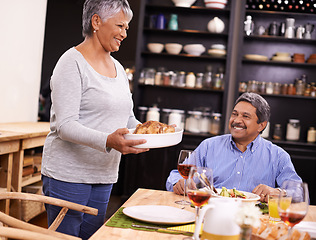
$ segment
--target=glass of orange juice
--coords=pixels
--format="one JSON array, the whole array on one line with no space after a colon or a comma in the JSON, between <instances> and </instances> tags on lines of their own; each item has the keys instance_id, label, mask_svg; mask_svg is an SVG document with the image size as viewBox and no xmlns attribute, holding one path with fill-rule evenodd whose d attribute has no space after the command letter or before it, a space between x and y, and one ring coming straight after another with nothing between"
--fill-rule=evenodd
<instances>
[{"instance_id":1,"label":"glass of orange juice","mask_svg":"<svg viewBox=\"0 0 316 240\"><path fill-rule=\"evenodd\" d=\"M268 200L269 217L269 220L272 221L280 221L281 219L278 213L278 206L279 196L277 195L269 195Z\"/></svg>"}]
</instances>

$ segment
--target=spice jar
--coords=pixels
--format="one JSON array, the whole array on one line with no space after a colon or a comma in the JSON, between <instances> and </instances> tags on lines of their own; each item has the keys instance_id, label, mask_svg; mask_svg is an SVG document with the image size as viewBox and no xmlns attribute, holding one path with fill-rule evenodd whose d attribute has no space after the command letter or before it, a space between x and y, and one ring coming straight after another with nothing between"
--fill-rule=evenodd
<instances>
[{"instance_id":1,"label":"spice jar","mask_svg":"<svg viewBox=\"0 0 316 240\"><path fill-rule=\"evenodd\" d=\"M274 129L273 135L273 139L277 140L281 140L282 138L282 131L281 124L275 124Z\"/></svg>"},{"instance_id":2,"label":"spice jar","mask_svg":"<svg viewBox=\"0 0 316 240\"><path fill-rule=\"evenodd\" d=\"M145 72L145 77L144 75L145 79L144 84L149 85L154 85L155 81L155 78L156 70L152 68L148 68Z\"/></svg>"},{"instance_id":3,"label":"spice jar","mask_svg":"<svg viewBox=\"0 0 316 240\"><path fill-rule=\"evenodd\" d=\"M203 82L203 87L209 89L213 88L212 87L212 67L213 66L209 65L206 67L206 71L204 75Z\"/></svg>"},{"instance_id":4,"label":"spice jar","mask_svg":"<svg viewBox=\"0 0 316 240\"><path fill-rule=\"evenodd\" d=\"M210 131L210 133L216 135L220 133L221 117L221 113L213 113L212 116Z\"/></svg>"},{"instance_id":5,"label":"spice jar","mask_svg":"<svg viewBox=\"0 0 316 240\"><path fill-rule=\"evenodd\" d=\"M314 127L310 127L307 134L307 142L313 143L316 142L316 131Z\"/></svg>"},{"instance_id":6,"label":"spice jar","mask_svg":"<svg viewBox=\"0 0 316 240\"><path fill-rule=\"evenodd\" d=\"M204 112L203 111L202 116L200 120L200 132L204 133L208 133L210 131L211 119L211 114L208 112Z\"/></svg>"},{"instance_id":7,"label":"spice jar","mask_svg":"<svg viewBox=\"0 0 316 240\"><path fill-rule=\"evenodd\" d=\"M297 119L289 119L289 123L287 125L286 140L291 140L295 141L299 140L300 132L300 121Z\"/></svg>"},{"instance_id":8,"label":"spice jar","mask_svg":"<svg viewBox=\"0 0 316 240\"><path fill-rule=\"evenodd\" d=\"M156 107L152 107L148 109L150 110L147 112L146 119L148 121L152 120L153 121L159 121L160 117L160 112L159 114L160 109Z\"/></svg>"},{"instance_id":9,"label":"spice jar","mask_svg":"<svg viewBox=\"0 0 316 240\"><path fill-rule=\"evenodd\" d=\"M138 109L138 120L142 123L144 123L146 120L146 116L148 109L147 107L143 106L139 106Z\"/></svg>"},{"instance_id":10,"label":"spice jar","mask_svg":"<svg viewBox=\"0 0 316 240\"><path fill-rule=\"evenodd\" d=\"M246 92L247 90L247 83L245 82L240 82L239 85L239 92Z\"/></svg>"},{"instance_id":11,"label":"spice jar","mask_svg":"<svg viewBox=\"0 0 316 240\"><path fill-rule=\"evenodd\" d=\"M195 133L199 133L200 131L199 127L200 121L202 114L202 112L198 111L188 111L188 116L186 120L185 126L185 130L191 132Z\"/></svg>"},{"instance_id":12,"label":"spice jar","mask_svg":"<svg viewBox=\"0 0 316 240\"><path fill-rule=\"evenodd\" d=\"M197 88L202 88L203 86L203 75L205 74L201 73L197 73L197 76L195 86Z\"/></svg>"},{"instance_id":13,"label":"spice jar","mask_svg":"<svg viewBox=\"0 0 316 240\"><path fill-rule=\"evenodd\" d=\"M294 85L295 84L289 84L287 94L290 95L295 95L296 93L296 89Z\"/></svg>"},{"instance_id":14,"label":"spice jar","mask_svg":"<svg viewBox=\"0 0 316 240\"><path fill-rule=\"evenodd\" d=\"M169 72L164 72L163 75L162 79L163 85L168 86L169 86L170 82L170 77Z\"/></svg>"},{"instance_id":15,"label":"spice jar","mask_svg":"<svg viewBox=\"0 0 316 240\"><path fill-rule=\"evenodd\" d=\"M194 88L195 87L196 79L196 78L193 72L189 72L186 76L186 87Z\"/></svg>"},{"instance_id":16,"label":"spice jar","mask_svg":"<svg viewBox=\"0 0 316 240\"><path fill-rule=\"evenodd\" d=\"M303 95L305 90L305 83L301 80L297 80L296 83L296 95Z\"/></svg>"},{"instance_id":17,"label":"spice jar","mask_svg":"<svg viewBox=\"0 0 316 240\"><path fill-rule=\"evenodd\" d=\"M174 86L176 84L177 78L177 74L175 72L171 71L169 71L169 77L170 79L169 84L170 86Z\"/></svg>"},{"instance_id":18,"label":"spice jar","mask_svg":"<svg viewBox=\"0 0 316 240\"><path fill-rule=\"evenodd\" d=\"M258 90L258 86L257 81L253 80L252 81L248 81L247 87L247 91L250 92L257 92Z\"/></svg>"},{"instance_id":19,"label":"spice jar","mask_svg":"<svg viewBox=\"0 0 316 240\"><path fill-rule=\"evenodd\" d=\"M184 71L180 71L177 77L177 79L176 86L181 87L185 87L185 77L186 79L185 73Z\"/></svg>"},{"instance_id":20,"label":"spice jar","mask_svg":"<svg viewBox=\"0 0 316 240\"><path fill-rule=\"evenodd\" d=\"M174 124L178 127L182 129L183 129L184 125L184 112L185 114L184 110L173 109L170 114L169 117L168 125L170 125Z\"/></svg>"},{"instance_id":21,"label":"spice jar","mask_svg":"<svg viewBox=\"0 0 316 240\"><path fill-rule=\"evenodd\" d=\"M282 84L281 90L281 94L284 95L286 95L288 91L288 84Z\"/></svg>"},{"instance_id":22,"label":"spice jar","mask_svg":"<svg viewBox=\"0 0 316 240\"><path fill-rule=\"evenodd\" d=\"M265 94L266 92L266 83L264 82L260 82L258 85L258 92L261 94Z\"/></svg>"},{"instance_id":23,"label":"spice jar","mask_svg":"<svg viewBox=\"0 0 316 240\"><path fill-rule=\"evenodd\" d=\"M273 94L273 83L272 82L268 82L266 85L266 94Z\"/></svg>"},{"instance_id":24,"label":"spice jar","mask_svg":"<svg viewBox=\"0 0 316 240\"><path fill-rule=\"evenodd\" d=\"M162 83L162 72L156 72L155 77L154 84L157 85L161 85Z\"/></svg>"},{"instance_id":25,"label":"spice jar","mask_svg":"<svg viewBox=\"0 0 316 240\"><path fill-rule=\"evenodd\" d=\"M273 88L273 94L276 94L277 95L281 93L281 87L280 83L274 83Z\"/></svg>"}]
</instances>

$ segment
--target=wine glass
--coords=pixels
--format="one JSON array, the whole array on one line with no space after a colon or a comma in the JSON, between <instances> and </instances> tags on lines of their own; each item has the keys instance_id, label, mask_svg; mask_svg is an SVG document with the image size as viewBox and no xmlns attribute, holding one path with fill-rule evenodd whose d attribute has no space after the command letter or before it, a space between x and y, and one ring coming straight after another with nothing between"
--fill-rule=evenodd
<instances>
[{"instance_id":1,"label":"wine glass","mask_svg":"<svg viewBox=\"0 0 316 240\"><path fill-rule=\"evenodd\" d=\"M279 197L278 210L281 220L286 223L289 227L288 234L288 238L289 240L292 233L292 228L297 224L302 221L302 220L306 215L308 210L309 200L309 196L307 183L297 182L299 181L293 181L287 180L282 184L280 193Z\"/></svg>"},{"instance_id":2,"label":"wine glass","mask_svg":"<svg viewBox=\"0 0 316 240\"><path fill-rule=\"evenodd\" d=\"M184 185L183 187L184 191L184 195L183 200L175 201L175 203L183 205L190 205L190 202L185 200L185 193L186 195L185 186L185 182L188 177L191 167L196 165L196 159L195 152L194 152L190 150L181 150L178 158L178 162L177 167L178 171L180 174L184 179Z\"/></svg>"},{"instance_id":3,"label":"wine glass","mask_svg":"<svg viewBox=\"0 0 316 240\"><path fill-rule=\"evenodd\" d=\"M187 194L191 202L195 207L196 210L195 221L197 221L199 214L200 207L207 203L210 198L212 194L213 182L213 174L212 169L205 167L191 167L190 171L189 176L186 182L186 188ZM193 237L184 238L187 240L190 239L196 239Z\"/></svg>"}]
</instances>

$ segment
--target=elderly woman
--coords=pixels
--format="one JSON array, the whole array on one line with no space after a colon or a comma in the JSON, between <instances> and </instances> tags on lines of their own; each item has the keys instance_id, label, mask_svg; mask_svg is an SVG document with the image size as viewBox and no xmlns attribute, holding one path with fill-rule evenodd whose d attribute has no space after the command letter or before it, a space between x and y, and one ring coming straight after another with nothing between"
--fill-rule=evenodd
<instances>
[{"instance_id":1,"label":"elderly woman","mask_svg":"<svg viewBox=\"0 0 316 240\"><path fill-rule=\"evenodd\" d=\"M265 128L270 117L270 107L266 100L258 94L254 93L244 93L237 99L229 121L229 129L231 134L227 134L210 138L203 141L196 149L197 161L197 165L211 168L213 171L214 187L218 188L225 187L230 189L233 188L258 194L261 198L261 201L268 201L268 195L280 193L278 187L286 180L302 181L295 170L288 153L278 146L260 136L260 134ZM173 191L177 194L183 194L183 180L177 170L172 170L166 184L167 190Z\"/></svg>"},{"instance_id":2,"label":"elderly woman","mask_svg":"<svg viewBox=\"0 0 316 240\"><path fill-rule=\"evenodd\" d=\"M137 154L149 150L132 147L147 141L143 140L125 140L123 135L128 133L128 128L134 128L139 122L133 115L133 105L127 77L121 64L111 56L111 52L118 51L122 42L127 36L127 32L132 15L130 7L126 0L86 0L83 9L83 31L84 41L76 47L71 48L62 55L57 64L51 77L52 103L50 125L51 130L47 137L44 147L42 166L43 191L45 195L62 199L92 207L98 208L98 216L92 216L73 211L69 211L57 231L87 239L104 223L106 210L113 184L117 181L119 165L121 154L133 153ZM49 226L59 212L54 206L46 206Z\"/></svg>"}]
</instances>

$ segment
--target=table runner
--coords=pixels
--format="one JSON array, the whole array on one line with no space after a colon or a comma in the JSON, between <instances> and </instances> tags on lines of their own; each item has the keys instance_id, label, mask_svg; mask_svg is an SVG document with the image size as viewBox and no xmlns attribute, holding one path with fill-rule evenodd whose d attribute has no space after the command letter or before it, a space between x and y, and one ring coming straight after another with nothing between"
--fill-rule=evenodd
<instances>
[{"instance_id":1,"label":"table runner","mask_svg":"<svg viewBox=\"0 0 316 240\"><path fill-rule=\"evenodd\" d=\"M168 228L180 230L189 231L193 232L194 230L194 224L184 225L179 226L169 225L162 225L145 222L139 221L135 219L129 217L124 214L123 211L124 207L121 207L110 219L105 225L111 227L125 228L129 228L138 230L151 231L156 231L166 233L178 234L189 235L193 235L191 234L180 233L164 230L160 230L141 228L137 228L132 226L133 224L150 226L157 227Z\"/></svg>"}]
</instances>

